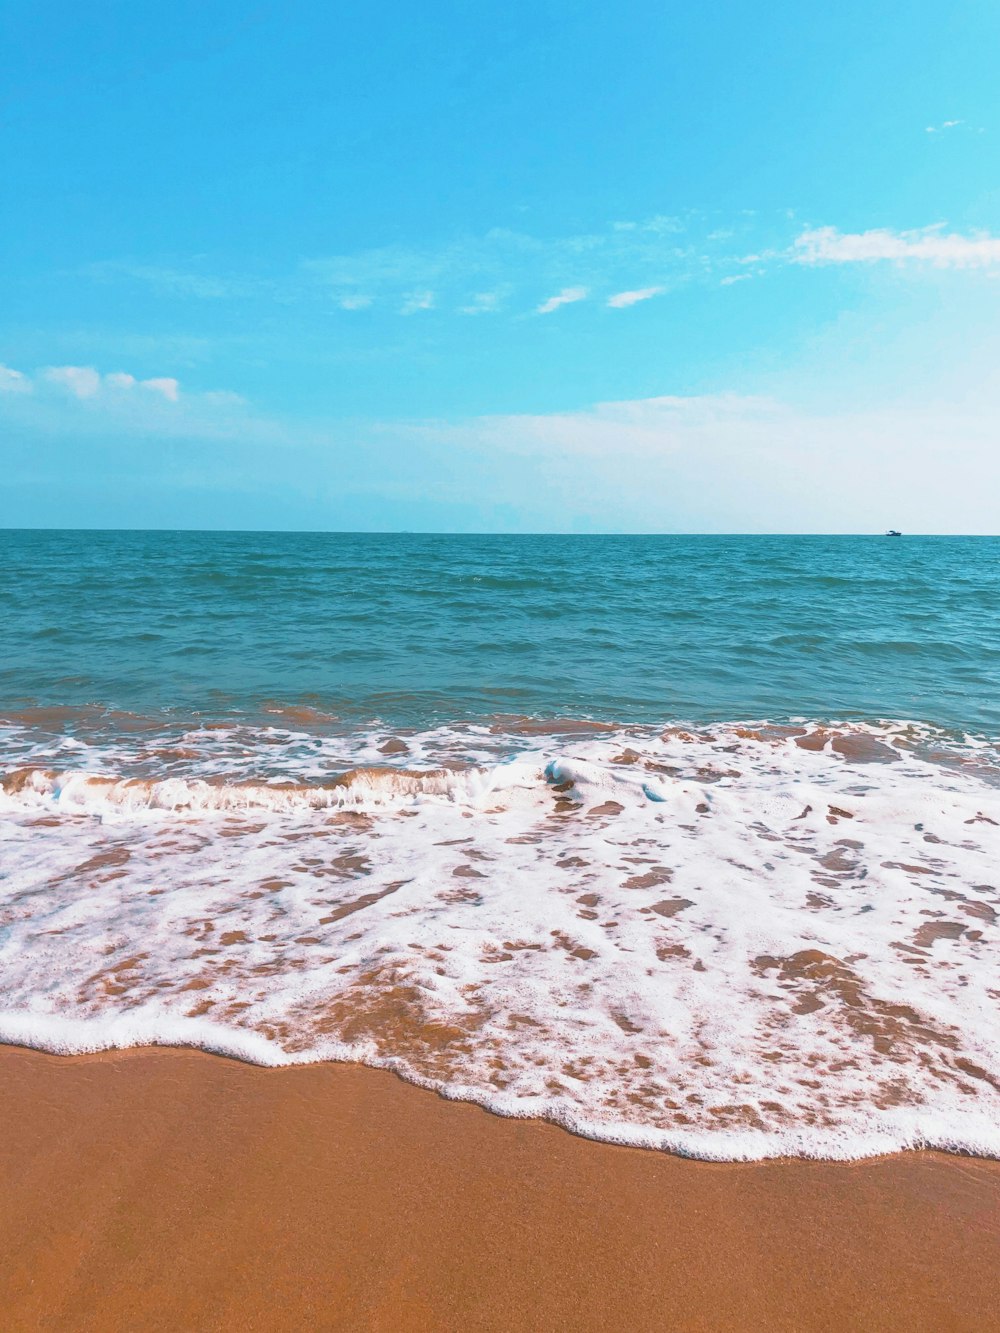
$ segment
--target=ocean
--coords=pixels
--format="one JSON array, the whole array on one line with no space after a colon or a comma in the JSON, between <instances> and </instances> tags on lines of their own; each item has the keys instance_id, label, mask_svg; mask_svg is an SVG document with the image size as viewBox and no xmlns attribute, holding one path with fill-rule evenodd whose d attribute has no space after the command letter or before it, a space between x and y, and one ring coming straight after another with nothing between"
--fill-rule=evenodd
<instances>
[{"instance_id":1,"label":"ocean","mask_svg":"<svg viewBox=\"0 0 1000 1333\"><path fill-rule=\"evenodd\" d=\"M585 1135L727 1161L789 1154L842 1159L925 1145L1000 1155L1000 538L479 536L4 531L0 549L0 1039L66 1053L153 1043L193 1045L269 1066L326 1059L363 1061L506 1115L549 1118Z\"/></svg>"}]
</instances>

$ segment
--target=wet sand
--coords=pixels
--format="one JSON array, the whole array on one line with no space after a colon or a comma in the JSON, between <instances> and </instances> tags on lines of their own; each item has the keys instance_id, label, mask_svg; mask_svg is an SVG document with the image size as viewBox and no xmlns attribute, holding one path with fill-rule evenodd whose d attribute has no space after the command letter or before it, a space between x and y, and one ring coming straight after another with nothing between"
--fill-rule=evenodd
<instances>
[{"instance_id":1,"label":"wet sand","mask_svg":"<svg viewBox=\"0 0 1000 1333\"><path fill-rule=\"evenodd\" d=\"M588 1142L544 1123L509 1121L406 1085L388 1073L334 1064L268 1071L197 1052L158 1049L70 1059L0 1047L0 1309L5 1330L34 1329L879 1329L1000 1329L1000 1163L923 1153L855 1164L788 1162L717 1166Z\"/></svg>"}]
</instances>

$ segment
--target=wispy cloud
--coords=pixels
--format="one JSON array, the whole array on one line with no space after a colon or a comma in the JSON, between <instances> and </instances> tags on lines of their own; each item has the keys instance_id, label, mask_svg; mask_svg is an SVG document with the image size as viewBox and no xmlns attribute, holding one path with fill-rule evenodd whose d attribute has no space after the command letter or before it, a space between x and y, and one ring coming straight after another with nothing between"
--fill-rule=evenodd
<instances>
[{"instance_id":1,"label":"wispy cloud","mask_svg":"<svg viewBox=\"0 0 1000 1333\"><path fill-rule=\"evenodd\" d=\"M4 365L0 364L0 393L30 393L33 387L30 378L22 372Z\"/></svg>"},{"instance_id":2,"label":"wispy cloud","mask_svg":"<svg viewBox=\"0 0 1000 1333\"><path fill-rule=\"evenodd\" d=\"M469 303L460 307L461 314L473 315L496 312L500 307L502 293L498 291L488 291L474 294Z\"/></svg>"},{"instance_id":3,"label":"wispy cloud","mask_svg":"<svg viewBox=\"0 0 1000 1333\"><path fill-rule=\"evenodd\" d=\"M202 272L194 266L183 268L168 264L144 263L127 260L104 260L87 265L83 271L88 276L101 282L125 278L148 286L160 295L172 297L192 297L202 300L225 300L258 295L274 289L274 283L265 278L248 275L221 275Z\"/></svg>"},{"instance_id":4,"label":"wispy cloud","mask_svg":"<svg viewBox=\"0 0 1000 1333\"><path fill-rule=\"evenodd\" d=\"M400 243L304 260L273 276L214 276L204 272L196 259L190 272L176 266L107 261L84 270L95 279L146 283L158 296L203 300L254 299L290 307L338 308L347 316L376 306L380 315L411 316L433 308L457 316L481 315L503 309L517 316L527 313L552 314L563 306L590 298L611 309L625 309L664 293L700 285L727 286L784 266L889 262L960 268L993 266L1000 260L1000 239L985 233L948 233L942 225L906 230L880 228L848 233L832 225L803 229L791 211L781 210L765 217L745 211L730 218L662 215L609 222L593 230L553 236L532 235L506 228L455 236L436 245L410 246ZM929 130L950 129L964 123L951 120Z\"/></svg>"},{"instance_id":5,"label":"wispy cloud","mask_svg":"<svg viewBox=\"0 0 1000 1333\"><path fill-rule=\"evenodd\" d=\"M685 219L663 215L605 223L589 231L550 235L534 235L500 226L481 233L454 235L436 244L416 245L396 243L306 259L274 275L212 275L204 271L202 258L193 259L189 269L178 264L105 261L89 265L83 272L94 280L142 283L159 295L217 301L253 297L291 304L331 301L348 313L374 305L408 315L428 306L414 304L414 295L433 292L435 305L466 315L497 309L502 293L504 305L536 310L543 294L581 287L602 296L677 284L704 277L715 265L733 262L725 253L734 229L711 227L695 213Z\"/></svg>"},{"instance_id":6,"label":"wispy cloud","mask_svg":"<svg viewBox=\"0 0 1000 1333\"><path fill-rule=\"evenodd\" d=\"M938 134L965 124L965 119L949 119L937 125L929 125L925 127L925 132L929 134Z\"/></svg>"},{"instance_id":7,"label":"wispy cloud","mask_svg":"<svg viewBox=\"0 0 1000 1333\"><path fill-rule=\"evenodd\" d=\"M410 293L406 295L400 308L400 314L409 315L422 311L432 309L435 303L435 296L433 291L425 290Z\"/></svg>"},{"instance_id":8,"label":"wispy cloud","mask_svg":"<svg viewBox=\"0 0 1000 1333\"><path fill-rule=\"evenodd\" d=\"M638 289L623 291L609 297L606 303L608 307L618 309L628 307L640 302L645 301L663 293L665 288L662 284Z\"/></svg>"},{"instance_id":9,"label":"wispy cloud","mask_svg":"<svg viewBox=\"0 0 1000 1333\"><path fill-rule=\"evenodd\" d=\"M649 218L634 221L630 220L619 220L612 224L614 230L620 232L634 232L661 235L676 234L685 231L685 223L680 217L668 215L656 215Z\"/></svg>"},{"instance_id":10,"label":"wispy cloud","mask_svg":"<svg viewBox=\"0 0 1000 1333\"><path fill-rule=\"evenodd\" d=\"M982 267L1000 264L1000 239L981 232L969 236L945 232L942 224L919 230L897 232L887 229L875 229L860 233L842 233L832 226L808 230L796 238L791 255L794 262L810 265L848 263L872 263L881 261L920 262L942 267Z\"/></svg>"},{"instance_id":11,"label":"wispy cloud","mask_svg":"<svg viewBox=\"0 0 1000 1333\"><path fill-rule=\"evenodd\" d=\"M551 313L563 306L585 300L588 295L588 288L580 286L566 287L555 295L551 296L537 306L536 313L543 315Z\"/></svg>"}]
</instances>

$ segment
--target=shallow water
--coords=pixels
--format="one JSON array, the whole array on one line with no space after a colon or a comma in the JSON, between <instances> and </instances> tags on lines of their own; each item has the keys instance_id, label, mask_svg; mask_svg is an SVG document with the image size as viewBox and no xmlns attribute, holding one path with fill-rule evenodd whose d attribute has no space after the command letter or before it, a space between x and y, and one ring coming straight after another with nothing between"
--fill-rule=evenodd
<instances>
[{"instance_id":1,"label":"shallow water","mask_svg":"<svg viewBox=\"0 0 1000 1333\"><path fill-rule=\"evenodd\" d=\"M269 1064L338 1057L372 1062L510 1115L545 1115L590 1135L724 1159L792 1153L841 1158L924 1144L1000 1155L1000 887L1000 729L997 725L997 542L941 539L503 538L5 533L0 682L0 1037L64 1051L156 1041L199 1045Z\"/></svg>"}]
</instances>

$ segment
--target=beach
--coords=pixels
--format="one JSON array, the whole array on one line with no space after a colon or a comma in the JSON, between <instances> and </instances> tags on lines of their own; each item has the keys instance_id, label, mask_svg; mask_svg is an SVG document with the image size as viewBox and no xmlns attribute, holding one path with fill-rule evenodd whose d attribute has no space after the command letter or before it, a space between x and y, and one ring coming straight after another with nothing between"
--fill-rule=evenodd
<instances>
[{"instance_id":1,"label":"beach","mask_svg":"<svg viewBox=\"0 0 1000 1333\"><path fill-rule=\"evenodd\" d=\"M0 0L0 140L5 135L0 320L0 1333L1000 1333L1000 78L1000 5L908 6L589 4L45 4Z\"/></svg>"},{"instance_id":2,"label":"beach","mask_svg":"<svg viewBox=\"0 0 1000 1333\"><path fill-rule=\"evenodd\" d=\"M6 1329L73 1328L659 1329L986 1329L1000 1326L996 1273L1000 1257L1000 1162L915 1152L859 1163L786 1162L715 1164L589 1142L543 1122L507 1120L405 1084L388 1072L336 1064L268 1071L199 1052L162 1049L66 1058L8 1047L0 1049L0 1164L0 1301Z\"/></svg>"},{"instance_id":3,"label":"beach","mask_svg":"<svg viewBox=\"0 0 1000 1333\"><path fill-rule=\"evenodd\" d=\"M8 658L0 664L0 1301L3 1328L976 1329L1000 1327L1000 1059L996 957L1000 930L1000 716L995 705L995 544L942 541L876 547L860 539L524 539L66 533L9 537Z\"/></svg>"}]
</instances>

